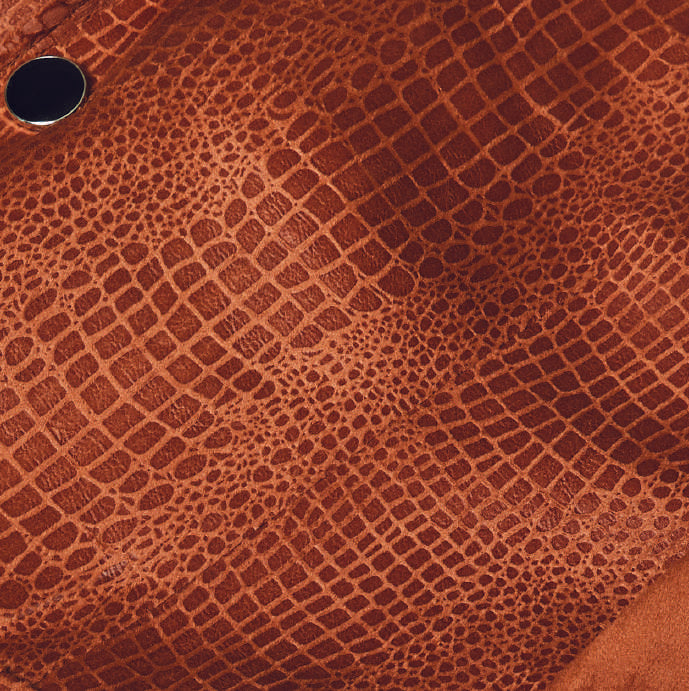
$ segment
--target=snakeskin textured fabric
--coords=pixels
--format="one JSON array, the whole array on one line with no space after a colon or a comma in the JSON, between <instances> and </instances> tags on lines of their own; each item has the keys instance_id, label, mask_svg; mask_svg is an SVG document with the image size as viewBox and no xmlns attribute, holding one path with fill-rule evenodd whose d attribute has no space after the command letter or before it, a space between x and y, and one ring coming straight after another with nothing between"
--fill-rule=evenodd
<instances>
[{"instance_id":1,"label":"snakeskin textured fabric","mask_svg":"<svg viewBox=\"0 0 689 691\"><path fill-rule=\"evenodd\" d=\"M80 19L93 18L96 11L116 4L111 0L67 0L55 2L54 0L0 0L0 66L4 67L9 63L25 57L27 52L36 44L45 41L51 33L55 32L59 34L62 28L68 26L73 33L75 22Z\"/></svg>"},{"instance_id":2,"label":"snakeskin textured fabric","mask_svg":"<svg viewBox=\"0 0 689 691\"><path fill-rule=\"evenodd\" d=\"M5 66L47 49L83 63L93 86L85 107L69 119L38 134L20 130L3 113L0 164L0 665L8 689L80 690L543 689L685 549L689 511L689 370L688 119L689 11L681 0L419 0L224 0L180 2L125 0L76 12Z\"/></svg>"}]
</instances>

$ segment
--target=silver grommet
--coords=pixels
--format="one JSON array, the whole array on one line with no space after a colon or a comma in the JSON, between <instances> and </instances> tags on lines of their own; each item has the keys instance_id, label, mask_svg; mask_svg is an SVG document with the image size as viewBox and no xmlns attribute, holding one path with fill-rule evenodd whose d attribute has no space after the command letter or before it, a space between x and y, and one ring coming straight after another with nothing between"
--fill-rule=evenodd
<instances>
[{"instance_id":1,"label":"silver grommet","mask_svg":"<svg viewBox=\"0 0 689 691\"><path fill-rule=\"evenodd\" d=\"M5 102L10 113L21 122L27 125L38 127L49 126L64 119L75 112L83 102L86 95L87 85L86 77L80 68L72 61L61 57L49 55L33 59L18 67L10 76L5 89Z\"/></svg>"}]
</instances>

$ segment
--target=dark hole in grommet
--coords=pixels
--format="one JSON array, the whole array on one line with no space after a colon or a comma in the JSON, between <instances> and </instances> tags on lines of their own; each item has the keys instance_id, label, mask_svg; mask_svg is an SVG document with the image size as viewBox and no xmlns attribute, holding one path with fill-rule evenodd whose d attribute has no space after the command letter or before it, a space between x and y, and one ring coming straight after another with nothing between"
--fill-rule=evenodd
<instances>
[{"instance_id":1,"label":"dark hole in grommet","mask_svg":"<svg viewBox=\"0 0 689 691\"><path fill-rule=\"evenodd\" d=\"M37 126L45 126L53 124L72 114L82 103L86 93L87 85L85 75L77 65L68 59L55 56L41 56L22 65L11 74L5 90L5 100L8 108L15 117L24 123Z\"/></svg>"}]
</instances>

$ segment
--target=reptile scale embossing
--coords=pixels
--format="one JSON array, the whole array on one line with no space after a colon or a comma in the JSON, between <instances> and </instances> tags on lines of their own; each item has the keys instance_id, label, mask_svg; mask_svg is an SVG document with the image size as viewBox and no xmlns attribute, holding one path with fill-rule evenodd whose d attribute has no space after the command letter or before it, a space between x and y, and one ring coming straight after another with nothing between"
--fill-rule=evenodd
<instances>
[{"instance_id":1,"label":"reptile scale embossing","mask_svg":"<svg viewBox=\"0 0 689 691\"><path fill-rule=\"evenodd\" d=\"M15 53L0 53L2 75L31 56L51 51L81 63L90 78L90 98L73 117L39 133L21 130L5 112L0 122L0 669L0 688L41 690L543 689L685 549L689 516L689 158L689 10L682 0L335 0L94 2L14 4L52 20L11 33Z\"/></svg>"}]
</instances>

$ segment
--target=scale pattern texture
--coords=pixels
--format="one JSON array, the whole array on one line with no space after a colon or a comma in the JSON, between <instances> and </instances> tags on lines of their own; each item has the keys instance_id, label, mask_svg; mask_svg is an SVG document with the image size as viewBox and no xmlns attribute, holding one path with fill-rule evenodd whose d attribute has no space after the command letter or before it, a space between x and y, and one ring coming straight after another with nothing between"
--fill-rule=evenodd
<instances>
[{"instance_id":1,"label":"scale pattern texture","mask_svg":"<svg viewBox=\"0 0 689 691\"><path fill-rule=\"evenodd\" d=\"M77 60L88 53L106 71L80 113L37 136L19 132L4 118L0 176L0 654L9 689L129 689L541 689L684 548L689 517L689 306L688 9L680 0L486 1L302 0L148 3L130 1L106 11L113 24L64 21L62 53Z\"/></svg>"}]
</instances>

